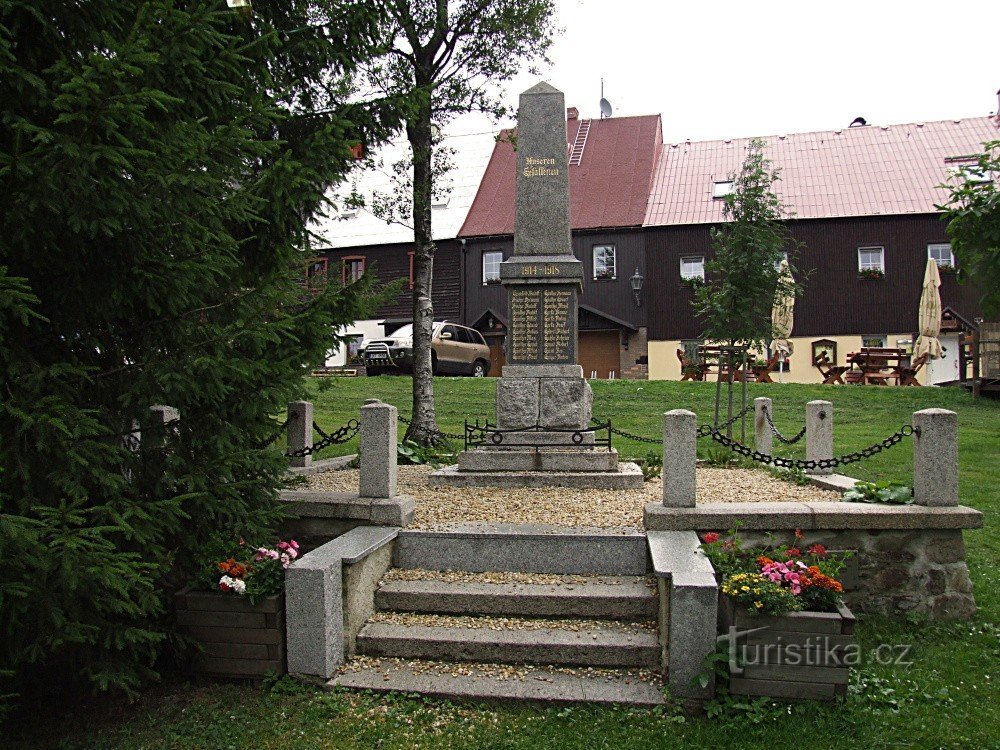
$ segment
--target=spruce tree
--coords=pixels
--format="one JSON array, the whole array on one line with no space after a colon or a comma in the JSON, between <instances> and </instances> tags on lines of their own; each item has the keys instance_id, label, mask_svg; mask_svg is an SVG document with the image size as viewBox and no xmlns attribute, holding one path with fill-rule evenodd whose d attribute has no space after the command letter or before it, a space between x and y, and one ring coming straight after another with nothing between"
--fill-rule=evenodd
<instances>
[{"instance_id":1,"label":"spruce tree","mask_svg":"<svg viewBox=\"0 0 1000 750\"><path fill-rule=\"evenodd\" d=\"M133 690L150 676L169 634L168 599L206 538L222 529L252 538L272 528L278 517L276 496L287 462L275 448L258 449L288 400L301 396L304 375L332 344L333 327L368 314L364 284L303 289L305 224L321 207L326 190L349 170L351 145L377 142L390 122L376 108L348 102L355 63L374 54L378 14L347 1L254 0L252 18L230 11L223 0L93 0L84 4L39 0L0 0L0 174L5 198L0 213L0 391L0 672L13 670L21 687L81 677L95 687ZM178 407L182 421L156 433L149 421L150 404Z\"/></svg>"}]
</instances>

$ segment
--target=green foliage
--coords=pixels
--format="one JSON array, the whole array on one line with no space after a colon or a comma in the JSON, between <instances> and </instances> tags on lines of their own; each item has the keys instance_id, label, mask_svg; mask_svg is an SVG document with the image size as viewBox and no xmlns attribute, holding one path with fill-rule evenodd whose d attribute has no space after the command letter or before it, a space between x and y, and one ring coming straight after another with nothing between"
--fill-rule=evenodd
<instances>
[{"instance_id":1,"label":"green foliage","mask_svg":"<svg viewBox=\"0 0 1000 750\"><path fill-rule=\"evenodd\" d=\"M397 458L400 464L429 465L436 469L454 463L456 452L452 446L446 442L425 445L409 440L405 440L397 445Z\"/></svg>"},{"instance_id":2,"label":"green foliage","mask_svg":"<svg viewBox=\"0 0 1000 750\"><path fill-rule=\"evenodd\" d=\"M798 486L810 486L812 483L811 478L800 468L794 467L790 469L782 469L772 468L768 470L772 476L785 482Z\"/></svg>"},{"instance_id":3,"label":"green foliage","mask_svg":"<svg viewBox=\"0 0 1000 750\"><path fill-rule=\"evenodd\" d=\"M276 492L286 464L276 449L256 450L251 446L274 430L273 416L301 392L301 373L320 360L333 341L332 327L363 316L368 306L364 284L305 292L299 283L308 222L323 206L325 190L344 176L350 143L380 137L384 124L379 110L348 102L343 79L370 51L379 15L361 13L345 2L255 0L252 23L229 11L224 3L100 0L81 5L0 0L0 176L5 197L0 213L0 435L0 644L0 669L14 670L24 692L50 683L64 690L76 679L95 688L134 691L152 672L169 631L168 596L193 570L194 553L216 528L254 537L279 519ZM168 404L181 410L181 424L159 429L149 419L150 404ZM333 22L338 35L308 24Z\"/></svg>"},{"instance_id":4,"label":"green foliage","mask_svg":"<svg viewBox=\"0 0 1000 750\"><path fill-rule=\"evenodd\" d=\"M887 482L879 482L875 483L859 481L853 488L845 491L842 497L844 501L851 502L897 504L911 504L913 500L913 492L911 487L899 484Z\"/></svg>"},{"instance_id":5,"label":"green foliage","mask_svg":"<svg viewBox=\"0 0 1000 750\"><path fill-rule=\"evenodd\" d=\"M661 452L657 451L648 451L643 458L638 461L641 470L645 481L650 481L661 476L663 464L663 457Z\"/></svg>"},{"instance_id":6,"label":"green foliage","mask_svg":"<svg viewBox=\"0 0 1000 750\"><path fill-rule=\"evenodd\" d=\"M794 274L792 262L794 244L784 222L784 207L772 189L779 176L762 153L767 143L757 138L749 143L746 157L738 174L734 176L733 192L726 196L723 211L725 223L711 231L714 255L706 264L706 281L695 288L694 311L704 326L703 337L713 341L744 345L760 350L772 337L771 313L775 298L798 295L801 287L778 274L784 252L789 252L789 269Z\"/></svg>"},{"instance_id":7,"label":"green foliage","mask_svg":"<svg viewBox=\"0 0 1000 750\"><path fill-rule=\"evenodd\" d=\"M717 468L732 468L734 465L734 454L729 448L718 446L711 446L704 450L704 459L709 466Z\"/></svg>"},{"instance_id":8,"label":"green foliage","mask_svg":"<svg viewBox=\"0 0 1000 750\"><path fill-rule=\"evenodd\" d=\"M997 186L996 175L1000 174L1000 140L984 143L984 152L978 156L974 170L987 179L975 180L960 178L945 187L950 193L948 204L940 206L949 222L947 229L958 264L959 278L971 280L981 292L980 304L987 317L994 318L1000 314L1000 191Z\"/></svg>"}]
</instances>

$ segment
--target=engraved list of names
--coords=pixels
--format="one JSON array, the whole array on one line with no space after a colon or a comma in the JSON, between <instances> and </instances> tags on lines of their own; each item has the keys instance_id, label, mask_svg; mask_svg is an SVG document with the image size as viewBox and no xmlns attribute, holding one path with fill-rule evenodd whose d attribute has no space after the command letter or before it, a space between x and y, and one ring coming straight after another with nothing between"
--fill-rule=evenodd
<instances>
[{"instance_id":1,"label":"engraved list of names","mask_svg":"<svg viewBox=\"0 0 1000 750\"><path fill-rule=\"evenodd\" d=\"M575 321L572 316L574 292L570 288L530 287L511 290L511 343L510 358L512 363L559 363L572 362L574 358Z\"/></svg>"}]
</instances>

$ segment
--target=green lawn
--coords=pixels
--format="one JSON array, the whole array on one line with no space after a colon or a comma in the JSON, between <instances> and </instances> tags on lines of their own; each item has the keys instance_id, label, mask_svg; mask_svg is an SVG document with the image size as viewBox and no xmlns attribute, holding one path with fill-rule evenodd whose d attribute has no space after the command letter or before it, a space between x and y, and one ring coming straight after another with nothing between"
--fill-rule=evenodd
<instances>
[{"instance_id":1,"label":"green lawn","mask_svg":"<svg viewBox=\"0 0 1000 750\"><path fill-rule=\"evenodd\" d=\"M153 689L135 705L56 707L32 722L24 737L14 736L12 747L117 748L248 748L294 750L321 748L630 748L1000 748L1000 693L994 668L1000 661L1000 594L996 569L1000 554L996 516L1000 478L1000 403L973 399L957 389L751 385L748 398L764 394L773 398L776 424L788 435L802 426L804 403L817 397L834 401L836 453L854 451L882 438L908 422L912 411L932 406L954 409L960 414L960 473L962 502L986 512L986 528L965 533L969 562L980 612L971 622L945 623L864 619L859 634L869 654L880 644L911 644L912 666L879 666L867 658L844 705L722 705L716 716L689 718L672 711L652 713L582 708L542 711L530 708L472 708L419 700L316 692L282 683L272 690L249 686L171 683ZM701 383L606 381L594 383L596 417L613 419L614 426L652 438L658 436L663 410L688 407L699 414L699 423L708 421L715 386ZM376 396L410 413L409 379L383 377L313 381L309 385L316 407L316 420L327 432L354 417L364 399ZM491 416L495 380L442 379L436 385L439 425L445 431L460 433L463 419ZM844 472L865 479L889 479L911 484L912 446L908 441ZM648 447L617 439L615 444L624 456L642 456ZM339 453L355 452L356 441L337 448Z\"/></svg>"}]
</instances>

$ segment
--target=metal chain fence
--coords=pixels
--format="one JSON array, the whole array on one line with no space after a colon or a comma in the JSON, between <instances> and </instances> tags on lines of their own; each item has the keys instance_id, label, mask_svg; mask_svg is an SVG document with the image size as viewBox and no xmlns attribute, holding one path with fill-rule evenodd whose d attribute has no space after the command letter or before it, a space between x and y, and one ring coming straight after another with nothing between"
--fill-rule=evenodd
<instances>
[{"instance_id":1,"label":"metal chain fence","mask_svg":"<svg viewBox=\"0 0 1000 750\"><path fill-rule=\"evenodd\" d=\"M764 408L763 412L768 425L773 435L781 442L788 445L794 444L800 441L806 434L806 426L803 426L801 430L794 436L790 438L785 437L778 429L774 423L769 409Z\"/></svg>"},{"instance_id":2,"label":"metal chain fence","mask_svg":"<svg viewBox=\"0 0 1000 750\"><path fill-rule=\"evenodd\" d=\"M704 425L698 429L698 437L708 437L744 457L763 464L783 468L809 471L817 469L833 468L861 461L891 448L901 442L903 438L913 435L916 430L910 425L905 425L885 439L861 450L828 459L794 459L779 457L761 453L739 442L728 437L710 425Z\"/></svg>"},{"instance_id":3,"label":"metal chain fence","mask_svg":"<svg viewBox=\"0 0 1000 750\"><path fill-rule=\"evenodd\" d=\"M346 443L359 432L360 425L357 420L351 419L347 424L328 434L323 431L317 423L313 421L313 429L319 434L321 439L312 445L295 451L287 451L285 455L289 457L302 457L311 455L323 449L332 445Z\"/></svg>"},{"instance_id":4,"label":"metal chain fence","mask_svg":"<svg viewBox=\"0 0 1000 750\"><path fill-rule=\"evenodd\" d=\"M465 440L465 435L445 432L440 430L427 430L419 427L415 429L424 435L431 437L438 437L450 440ZM402 423L412 427L412 420L401 415L398 415L398 420Z\"/></svg>"}]
</instances>

